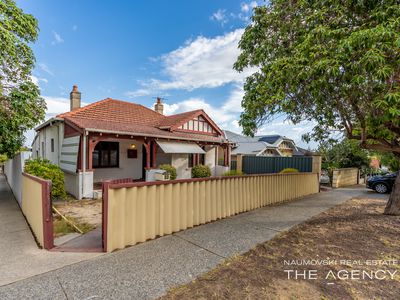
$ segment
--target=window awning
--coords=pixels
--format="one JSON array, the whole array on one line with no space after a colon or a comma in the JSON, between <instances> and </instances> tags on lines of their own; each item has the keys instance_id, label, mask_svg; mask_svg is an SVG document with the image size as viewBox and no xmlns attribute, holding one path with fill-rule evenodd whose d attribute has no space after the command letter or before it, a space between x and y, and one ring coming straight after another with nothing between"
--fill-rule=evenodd
<instances>
[{"instance_id":1,"label":"window awning","mask_svg":"<svg viewBox=\"0 0 400 300\"><path fill-rule=\"evenodd\" d=\"M204 150L195 143L176 142L172 141L156 141L157 143L163 151L165 153L171 153L180 154L178 153L186 154L193 153L200 154L204 154L205 152Z\"/></svg>"}]
</instances>

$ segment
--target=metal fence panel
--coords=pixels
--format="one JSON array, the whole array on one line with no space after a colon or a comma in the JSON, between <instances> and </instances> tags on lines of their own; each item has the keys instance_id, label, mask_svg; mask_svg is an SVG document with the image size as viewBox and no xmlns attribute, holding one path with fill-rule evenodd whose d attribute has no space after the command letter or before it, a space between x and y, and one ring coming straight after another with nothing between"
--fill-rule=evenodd
<instances>
[{"instance_id":1,"label":"metal fence panel","mask_svg":"<svg viewBox=\"0 0 400 300\"><path fill-rule=\"evenodd\" d=\"M302 172L312 172L312 157L272 157L250 156L243 156L243 172L246 174L255 174L278 173L286 168L294 168Z\"/></svg>"}]
</instances>

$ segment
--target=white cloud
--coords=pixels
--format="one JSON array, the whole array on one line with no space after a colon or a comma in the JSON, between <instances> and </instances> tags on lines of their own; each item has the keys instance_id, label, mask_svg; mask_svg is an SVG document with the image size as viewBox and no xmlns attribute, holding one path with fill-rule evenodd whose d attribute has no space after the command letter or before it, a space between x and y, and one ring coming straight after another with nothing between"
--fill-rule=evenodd
<instances>
[{"instance_id":1,"label":"white cloud","mask_svg":"<svg viewBox=\"0 0 400 300\"><path fill-rule=\"evenodd\" d=\"M68 112L70 109L70 100L69 98L61 97L45 96L41 96L45 99L47 107L46 114L46 118L55 117L53 116L57 115L61 113ZM82 101L81 106L85 106L89 103L83 102Z\"/></svg>"},{"instance_id":2,"label":"white cloud","mask_svg":"<svg viewBox=\"0 0 400 300\"><path fill-rule=\"evenodd\" d=\"M59 44L64 42L63 38L55 31L53 30L52 32L54 40L51 43L52 45Z\"/></svg>"},{"instance_id":3,"label":"white cloud","mask_svg":"<svg viewBox=\"0 0 400 300\"><path fill-rule=\"evenodd\" d=\"M256 1L250 1L252 2L244 3L246 2L241 3L241 11L245 13L247 13L252 10L252 9L258 5Z\"/></svg>"},{"instance_id":4,"label":"white cloud","mask_svg":"<svg viewBox=\"0 0 400 300\"><path fill-rule=\"evenodd\" d=\"M45 78L38 77L34 75L32 75L30 76L32 81L35 85L40 86L40 82L43 82L47 84L48 82L49 81Z\"/></svg>"},{"instance_id":5,"label":"white cloud","mask_svg":"<svg viewBox=\"0 0 400 300\"><path fill-rule=\"evenodd\" d=\"M226 14L226 10L222 9L219 9L218 11L214 13L210 16L210 20L216 21L220 23L222 26L228 22L228 18Z\"/></svg>"},{"instance_id":6,"label":"white cloud","mask_svg":"<svg viewBox=\"0 0 400 300\"><path fill-rule=\"evenodd\" d=\"M213 38L208 38L201 36L197 37L195 40L186 42L185 45L161 57L162 62L164 66L163 73L167 75L168 80L151 79L150 81L142 83L148 88L161 90L174 89L180 89L191 90L199 88L212 88L222 86L229 83L242 83L246 77L255 71L249 69L239 73L233 70L233 65L240 53L238 46L241 37L244 31L243 29L238 29L224 35Z\"/></svg>"},{"instance_id":7,"label":"white cloud","mask_svg":"<svg viewBox=\"0 0 400 300\"><path fill-rule=\"evenodd\" d=\"M52 117L56 115L70 110L70 99L68 98L61 97L43 96L46 102L47 108L46 113L46 117Z\"/></svg>"},{"instance_id":8,"label":"white cloud","mask_svg":"<svg viewBox=\"0 0 400 300\"><path fill-rule=\"evenodd\" d=\"M231 91L229 96L227 100L223 105L222 107L225 111L235 113L241 113L243 110L241 106L241 103L243 99L244 93L243 86L238 84Z\"/></svg>"},{"instance_id":9,"label":"white cloud","mask_svg":"<svg viewBox=\"0 0 400 300\"><path fill-rule=\"evenodd\" d=\"M45 63L38 63L38 67L43 71L47 73L52 76L54 76L54 74L50 69Z\"/></svg>"},{"instance_id":10,"label":"white cloud","mask_svg":"<svg viewBox=\"0 0 400 300\"><path fill-rule=\"evenodd\" d=\"M198 109L202 109L218 124L225 123L231 121L235 118L235 114L227 113L223 108L217 108L208 103L205 99L201 98L190 98L181 102L170 104L164 103L164 114L168 115L180 113Z\"/></svg>"},{"instance_id":11,"label":"white cloud","mask_svg":"<svg viewBox=\"0 0 400 300\"><path fill-rule=\"evenodd\" d=\"M148 89L139 89L134 91L129 91L125 92L125 95L129 98L133 98L138 97L151 95L152 91Z\"/></svg>"}]
</instances>

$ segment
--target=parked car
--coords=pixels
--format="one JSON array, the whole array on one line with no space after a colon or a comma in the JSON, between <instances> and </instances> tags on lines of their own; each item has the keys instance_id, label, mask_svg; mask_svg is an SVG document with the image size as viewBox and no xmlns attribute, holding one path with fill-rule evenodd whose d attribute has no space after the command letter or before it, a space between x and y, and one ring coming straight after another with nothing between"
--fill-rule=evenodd
<instances>
[{"instance_id":1,"label":"parked car","mask_svg":"<svg viewBox=\"0 0 400 300\"><path fill-rule=\"evenodd\" d=\"M372 189L381 194L388 193L390 192L393 186L397 176L399 172L393 172L395 173L391 173L384 175L379 175L370 177L367 181L366 186L367 188Z\"/></svg>"},{"instance_id":2,"label":"parked car","mask_svg":"<svg viewBox=\"0 0 400 300\"><path fill-rule=\"evenodd\" d=\"M328 171L324 170L321 171L320 179L320 183L323 184L330 184L330 180L329 176Z\"/></svg>"}]
</instances>

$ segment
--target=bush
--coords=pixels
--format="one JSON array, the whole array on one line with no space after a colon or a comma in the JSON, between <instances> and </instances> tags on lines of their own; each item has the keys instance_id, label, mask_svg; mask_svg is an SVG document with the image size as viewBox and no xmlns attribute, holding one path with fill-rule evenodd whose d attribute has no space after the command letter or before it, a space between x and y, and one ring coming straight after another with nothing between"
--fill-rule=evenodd
<instances>
[{"instance_id":1,"label":"bush","mask_svg":"<svg viewBox=\"0 0 400 300\"><path fill-rule=\"evenodd\" d=\"M52 199L63 199L66 197L66 193L64 183L64 174L62 170L56 165L51 163L49 160L37 158L35 159L27 160L25 164L24 171L29 174L45 179L52 180L52 187L51 191Z\"/></svg>"},{"instance_id":2,"label":"bush","mask_svg":"<svg viewBox=\"0 0 400 300\"><path fill-rule=\"evenodd\" d=\"M159 169L164 170L169 174L170 180L172 180L176 179L177 175L176 168L171 165L167 164L163 164L159 166Z\"/></svg>"},{"instance_id":3,"label":"bush","mask_svg":"<svg viewBox=\"0 0 400 300\"><path fill-rule=\"evenodd\" d=\"M240 171L235 170L232 170L228 171L222 174L224 175L221 176L240 176L244 175L244 173Z\"/></svg>"},{"instance_id":4,"label":"bush","mask_svg":"<svg viewBox=\"0 0 400 300\"><path fill-rule=\"evenodd\" d=\"M204 165L197 165L193 167L192 166L191 175L192 173L192 178L201 178L210 177L211 175L211 171L209 167Z\"/></svg>"},{"instance_id":5,"label":"bush","mask_svg":"<svg viewBox=\"0 0 400 300\"><path fill-rule=\"evenodd\" d=\"M286 168L282 170L278 173L298 173L299 171L298 169L292 168Z\"/></svg>"}]
</instances>

